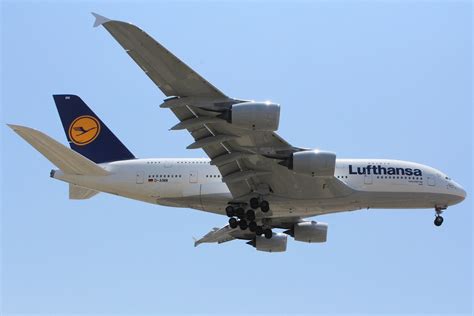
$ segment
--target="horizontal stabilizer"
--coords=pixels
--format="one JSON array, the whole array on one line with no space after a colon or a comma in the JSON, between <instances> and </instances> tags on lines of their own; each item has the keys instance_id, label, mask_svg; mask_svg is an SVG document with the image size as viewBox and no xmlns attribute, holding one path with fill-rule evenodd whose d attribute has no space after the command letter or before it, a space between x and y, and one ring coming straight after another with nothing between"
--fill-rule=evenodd
<instances>
[{"instance_id":1,"label":"horizontal stabilizer","mask_svg":"<svg viewBox=\"0 0 474 316\"><path fill-rule=\"evenodd\" d=\"M98 191L72 184L69 184L69 199L80 200L88 199L94 196L100 192Z\"/></svg>"},{"instance_id":2,"label":"horizontal stabilizer","mask_svg":"<svg viewBox=\"0 0 474 316\"><path fill-rule=\"evenodd\" d=\"M214 243L216 242L220 244L221 243L229 241L230 241L236 238L229 234L235 230L235 229L230 228L228 225L221 228L214 227L211 231L201 238L197 240L197 239L193 238L194 240L194 246L196 247L201 244L204 243Z\"/></svg>"},{"instance_id":3,"label":"horizontal stabilizer","mask_svg":"<svg viewBox=\"0 0 474 316\"><path fill-rule=\"evenodd\" d=\"M7 124L10 128L37 150L62 171L67 174L88 175L108 175L108 172L98 165L80 154L68 148L45 134L39 131L26 127L17 125Z\"/></svg>"}]
</instances>

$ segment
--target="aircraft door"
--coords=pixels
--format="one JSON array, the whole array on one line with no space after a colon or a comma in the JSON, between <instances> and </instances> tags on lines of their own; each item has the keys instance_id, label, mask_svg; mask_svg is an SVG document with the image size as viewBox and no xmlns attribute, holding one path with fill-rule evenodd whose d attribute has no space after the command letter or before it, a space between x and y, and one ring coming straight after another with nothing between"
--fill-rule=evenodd
<instances>
[{"instance_id":1,"label":"aircraft door","mask_svg":"<svg viewBox=\"0 0 474 316\"><path fill-rule=\"evenodd\" d=\"M197 171L190 171L189 174L189 183L197 183L198 181L198 175Z\"/></svg>"},{"instance_id":2,"label":"aircraft door","mask_svg":"<svg viewBox=\"0 0 474 316\"><path fill-rule=\"evenodd\" d=\"M136 184L143 184L144 182L144 172L142 171L137 171L136 174Z\"/></svg>"}]
</instances>

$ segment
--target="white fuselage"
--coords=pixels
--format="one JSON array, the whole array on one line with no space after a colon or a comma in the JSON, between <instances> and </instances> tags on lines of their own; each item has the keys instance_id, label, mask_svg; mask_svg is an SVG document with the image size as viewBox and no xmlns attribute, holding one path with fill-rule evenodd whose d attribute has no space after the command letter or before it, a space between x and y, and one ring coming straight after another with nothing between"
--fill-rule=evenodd
<instances>
[{"instance_id":1,"label":"white fuselage","mask_svg":"<svg viewBox=\"0 0 474 316\"><path fill-rule=\"evenodd\" d=\"M338 159L336 163L335 178L351 189L346 195L337 197L325 196L318 187L321 183L321 178L298 174L288 170L289 175L296 178L291 183L291 187L286 188L283 182L279 191L288 193L272 194L265 198L271 203L271 217L300 216L305 217L314 215L367 208L424 208L445 207L458 203L463 200L466 194L462 187L438 170L421 164L396 160L366 159ZM227 203L233 198L217 167L210 165L209 159L175 158L137 159L100 164L111 174L106 176L85 176L65 174L57 170L51 175L57 179L95 190L156 204L178 207L192 208L221 214L225 214Z\"/></svg>"}]
</instances>

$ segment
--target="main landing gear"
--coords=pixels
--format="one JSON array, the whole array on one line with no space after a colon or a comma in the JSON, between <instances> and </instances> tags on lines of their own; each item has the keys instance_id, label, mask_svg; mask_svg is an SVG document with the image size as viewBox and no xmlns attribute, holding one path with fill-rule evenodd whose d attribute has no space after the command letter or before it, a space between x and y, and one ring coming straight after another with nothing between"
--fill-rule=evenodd
<instances>
[{"instance_id":1,"label":"main landing gear","mask_svg":"<svg viewBox=\"0 0 474 316\"><path fill-rule=\"evenodd\" d=\"M254 197L255 198L251 198L249 202L250 207L255 210L256 209L260 208L262 212L267 213L270 209L269 202L265 200L262 200L260 203L259 199Z\"/></svg>"},{"instance_id":2,"label":"main landing gear","mask_svg":"<svg viewBox=\"0 0 474 316\"><path fill-rule=\"evenodd\" d=\"M271 238L273 234L271 229L257 224L256 219L256 215L255 210L260 208L262 212L267 213L270 209L269 202L264 200L260 202L258 198L251 198L249 204L251 209L246 210L242 207L235 207L231 205L227 206L225 210L228 217L230 217L229 222L229 226L234 229L238 227L242 230L249 229L250 232L253 232L257 235L264 235L267 240Z\"/></svg>"},{"instance_id":3,"label":"main landing gear","mask_svg":"<svg viewBox=\"0 0 474 316\"><path fill-rule=\"evenodd\" d=\"M442 225L444 220L445 219L441 216L442 212L447 208L445 207L435 207L436 216L435 217L434 221L434 225L438 227Z\"/></svg>"}]
</instances>

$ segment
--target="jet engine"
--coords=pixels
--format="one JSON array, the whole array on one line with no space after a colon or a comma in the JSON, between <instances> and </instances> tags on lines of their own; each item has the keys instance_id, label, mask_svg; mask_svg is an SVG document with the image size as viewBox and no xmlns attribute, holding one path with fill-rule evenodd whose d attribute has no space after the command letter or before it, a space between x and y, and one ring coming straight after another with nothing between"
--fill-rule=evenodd
<instances>
[{"instance_id":1,"label":"jet engine","mask_svg":"<svg viewBox=\"0 0 474 316\"><path fill-rule=\"evenodd\" d=\"M258 236L253 240L249 241L248 244L254 247L259 251L272 252L282 252L286 251L287 243L287 236L282 233L273 233L272 238L268 239L262 236Z\"/></svg>"},{"instance_id":2,"label":"jet engine","mask_svg":"<svg viewBox=\"0 0 474 316\"><path fill-rule=\"evenodd\" d=\"M314 176L334 176L335 170L336 160L336 156L334 153L330 152L315 150L307 150L307 151L294 152L290 158L280 163L285 166L297 173L309 175Z\"/></svg>"},{"instance_id":3,"label":"jet engine","mask_svg":"<svg viewBox=\"0 0 474 316\"><path fill-rule=\"evenodd\" d=\"M327 233L328 225L327 223L311 221L304 221L306 222L301 222L294 225L292 229L285 231L285 233L295 238L295 240L304 242L313 243L321 243L326 242L327 238Z\"/></svg>"},{"instance_id":4,"label":"jet engine","mask_svg":"<svg viewBox=\"0 0 474 316\"><path fill-rule=\"evenodd\" d=\"M238 127L256 131L275 131L278 129L280 116L280 105L268 102L244 102L232 105L232 108L221 114L219 117Z\"/></svg>"}]
</instances>

